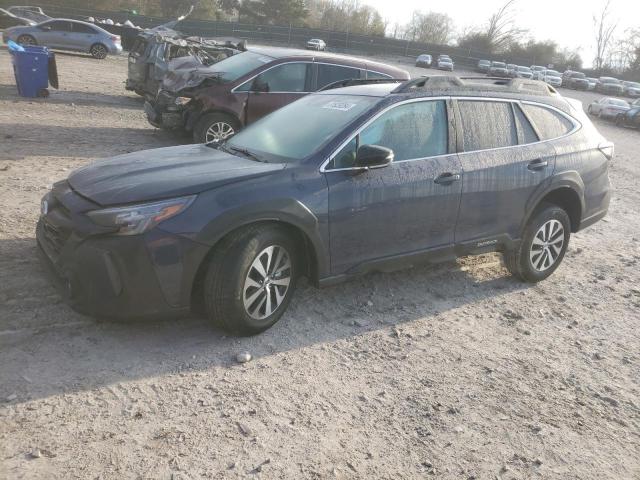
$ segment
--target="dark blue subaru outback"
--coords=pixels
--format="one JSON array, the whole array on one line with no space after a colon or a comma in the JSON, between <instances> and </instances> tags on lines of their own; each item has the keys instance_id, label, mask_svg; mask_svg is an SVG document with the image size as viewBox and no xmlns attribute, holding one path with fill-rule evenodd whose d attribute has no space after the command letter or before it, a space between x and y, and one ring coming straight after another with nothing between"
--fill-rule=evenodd
<instances>
[{"instance_id":1,"label":"dark blue subaru outback","mask_svg":"<svg viewBox=\"0 0 640 480\"><path fill-rule=\"evenodd\" d=\"M533 283L547 278L561 263L571 234L596 222L606 214L610 199L608 168L614 149L596 130L578 104L563 98L541 81L432 77L408 81L347 81L301 99L269 115L224 142L148 150L116 157L76 170L43 198L36 240L59 278L69 303L80 312L107 317L133 317L182 313L201 305L213 322L240 334L255 334L273 325L289 305L298 276L305 276L318 286L332 284L360 274L489 251L503 251L508 270L523 280Z\"/></svg>"}]
</instances>

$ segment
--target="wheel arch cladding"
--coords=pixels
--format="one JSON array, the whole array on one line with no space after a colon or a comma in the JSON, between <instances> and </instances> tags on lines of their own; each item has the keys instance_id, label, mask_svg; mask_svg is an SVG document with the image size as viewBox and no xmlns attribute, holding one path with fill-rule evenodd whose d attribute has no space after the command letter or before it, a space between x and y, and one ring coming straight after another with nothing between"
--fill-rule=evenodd
<instances>
[{"instance_id":1,"label":"wheel arch cladding","mask_svg":"<svg viewBox=\"0 0 640 480\"><path fill-rule=\"evenodd\" d=\"M567 212L571 223L571 232L574 233L578 231L581 221L583 206L579 194L572 188L568 186L564 186L555 189L547 193L539 202L535 210L537 210L542 204L547 203L559 206L560 207Z\"/></svg>"},{"instance_id":2,"label":"wheel arch cladding","mask_svg":"<svg viewBox=\"0 0 640 480\"><path fill-rule=\"evenodd\" d=\"M318 258L316 248L308 234L299 226L284 220L270 219L264 219L242 224L228 231L215 242L210 248L207 254L200 263L193 281L191 289L191 303L192 307L200 305L202 301L202 286L207 271L207 267L216 249L224 239L236 233L241 230L258 226L276 226L285 230L296 239L296 243L300 248L298 252L298 260L302 262L302 266L301 271L302 275L308 278L310 282L317 285L319 276L318 271Z\"/></svg>"}]
</instances>

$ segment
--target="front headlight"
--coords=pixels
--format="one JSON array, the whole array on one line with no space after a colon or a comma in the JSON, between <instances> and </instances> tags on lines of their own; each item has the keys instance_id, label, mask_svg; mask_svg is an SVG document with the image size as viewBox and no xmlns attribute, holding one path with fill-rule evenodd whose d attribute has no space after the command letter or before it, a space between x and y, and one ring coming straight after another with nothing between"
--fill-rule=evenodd
<instances>
[{"instance_id":1,"label":"front headlight","mask_svg":"<svg viewBox=\"0 0 640 480\"><path fill-rule=\"evenodd\" d=\"M117 235L135 235L143 233L149 230L164 221L177 215L185 210L192 204L196 197L196 195L150 203L122 207L110 208L99 210L95 210L87 213L93 222L99 225L107 227L118 228Z\"/></svg>"},{"instance_id":2,"label":"front headlight","mask_svg":"<svg viewBox=\"0 0 640 480\"><path fill-rule=\"evenodd\" d=\"M181 106L185 105L191 101L191 98L189 97L177 97L175 100L175 105L180 106Z\"/></svg>"}]
</instances>

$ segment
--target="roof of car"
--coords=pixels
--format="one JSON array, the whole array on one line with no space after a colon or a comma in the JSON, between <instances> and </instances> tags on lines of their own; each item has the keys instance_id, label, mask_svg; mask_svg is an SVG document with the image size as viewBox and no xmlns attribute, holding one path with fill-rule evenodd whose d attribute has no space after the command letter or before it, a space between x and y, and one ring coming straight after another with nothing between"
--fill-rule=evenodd
<instances>
[{"instance_id":1,"label":"roof of car","mask_svg":"<svg viewBox=\"0 0 640 480\"><path fill-rule=\"evenodd\" d=\"M487 98L500 98L532 101L545 103L568 112L570 108L570 104L551 87L542 81L523 79L500 79L488 77L460 77L449 75L436 75L427 77L422 77L404 82L394 82L390 80L386 83L377 82L372 84L367 84L362 80L355 82L362 82L353 86L324 90L318 94L330 94L364 96L383 97L397 95L403 98L413 98L447 96L457 96Z\"/></svg>"},{"instance_id":2,"label":"roof of car","mask_svg":"<svg viewBox=\"0 0 640 480\"><path fill-rule=\"evenodd\" d=\"M292 57L298 58L313 59L320 61L325 60L342 61L346 63L351 63L356 62L365 63L369 69L380 70L390 72L402 73L408 76L407 72L401 68L389 65L384 63L372 61L368 59L345 55L326 52L322 52L299 49L280 47L272 47L252 46L247 49L249 51L271 57L277 59Z\"/></svg>"}]
</instances>

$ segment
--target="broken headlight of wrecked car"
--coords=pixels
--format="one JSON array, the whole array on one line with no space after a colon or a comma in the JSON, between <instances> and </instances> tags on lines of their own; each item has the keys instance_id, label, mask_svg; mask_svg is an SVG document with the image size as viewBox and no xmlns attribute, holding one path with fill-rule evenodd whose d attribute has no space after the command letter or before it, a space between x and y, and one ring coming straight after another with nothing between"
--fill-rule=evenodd
<instances>
[{"instance_id":1,"label":"broken headlight of wrecked car","mask_svg":"<svg viewBox=\"0 0 640 480\"><path fill-rule=\"evenodd\" d=\"M196 196L192 195L163 201L120 207L95 210L87 213L93 222L99 225L107 227L118 228L117 235L135 235L143 233L149 230L164 221L177 215L187 209L193 202Z\"/></svg>"}]
</instances>

